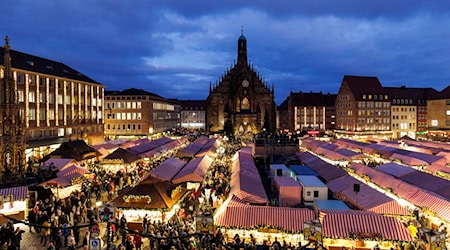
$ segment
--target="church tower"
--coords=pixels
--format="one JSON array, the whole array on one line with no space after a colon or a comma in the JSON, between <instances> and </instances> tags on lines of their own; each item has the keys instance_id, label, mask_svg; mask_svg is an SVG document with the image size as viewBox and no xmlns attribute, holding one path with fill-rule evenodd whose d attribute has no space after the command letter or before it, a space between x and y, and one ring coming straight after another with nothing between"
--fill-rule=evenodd
<instances>
[{"instance_id":1,"label":"church tower","mask_svg":"<svg viewBox=\"0 0 450 250\"><path fill-rule=\"evenodd\" d=\"M276 128L276 106L274 100L274 87L269 85L251 65L249 65L247 55L247 40L241 29L241 34L237 42L237 62L222 75L218 83L210 85L210 92L206 102L206 123L208 132L220 132L222 131L226 134L233 134L233 136L238 136L258 134L263 131L274 132Z\"/></svg>"},{"instance_id":2,"label":"church tower","mask_svg":"<svg viewBox=\"0 0 450 250\"><path fill-rule=\"evenodd\" d=\"M16 177L24 172L26 160L25 153L26 145L24 129L24 118L23 110L20 105L16 93L17 88L12 71L9 41L8 37L5 38L4 53L4 67L1 75L2 77L0 84L0 160L1 182L5 182L5 180L12 180Z\"/></svg>"}]
</instances>

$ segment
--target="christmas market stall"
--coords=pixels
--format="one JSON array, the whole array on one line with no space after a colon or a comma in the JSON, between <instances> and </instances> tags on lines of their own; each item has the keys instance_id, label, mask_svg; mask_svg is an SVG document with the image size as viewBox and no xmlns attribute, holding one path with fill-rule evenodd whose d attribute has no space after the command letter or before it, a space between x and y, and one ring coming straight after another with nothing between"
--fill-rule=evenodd
<instances>
[{"instance_id":1,"label":"christmas market stall","mask_svg":"<svg viewBox=\"0 0 450 250\"><path fill-rule=\"evenodd\" d=\"M153 177L158 179L162 181L171 181L178 172L183 168L186 163L185 161L175 158L172 157L167 159L158 166L151 171L150 174Z\"/></svg>"},{"instance_id":2,"label":"christmas market stall","mask_svg":"<svg viewBox=\"0 0 450 250\"><path fill-rule=\"evenodd\" d=\"M206 155L205 156L197 158L194 159L190 161L172 178L172 183L174 184L187 183L201 183L205 174L211 165L213 161L211 157L210 157Z\"/></svg>"},{"instance_id":3,"label":"christmas market stall","mask_svg":"<svg viewBox=\"0 0 450 250\"><path fill-rule=\"evenodd\" d=\"M53 194L57 197L61 199L68 198L73 191L81 191L82 184L82 180L85 179L84 174L88 172L83 173L78 170L74 170L66 173L65 175L62 175L44 182L38 185L46 188L51 189Z\"/></svg>"},{"instance_id":4,"label":"christmas market stall","mask_svg":"<svg viewBox=\"0 0 450 250\"><path fill-rule=\"evenodd\" d=\"M194 158L197 153L203 148L203 146L209 142L209 138L208 137L203 135L203 136L198 137L196 140L178 151L176 156L181 158L185 158L190 159Z\"/></svg>"},{"instance_id":5,"label":"christmas market stall","mask_svg":"<svg viewBox=\"0 0 450 250\"><path fill-rule=\"evenodd\" d=\"M321 210L319 218L323 245L328 249L342 249L343 247L355 249L373 249L377 244L380 248L385 249L394 248L394 244L400 242L410 242L414 240L406 226L394 217L381 215L368 211L346 210ZM308 237L308 232L304 232L306 237Z\"/></svg>"},{"instance_id":6,"label":"christmas market stall","mask_svg":"<svg viewBox=\"0 0 450 250\"><path fill-rule=\"evenodd\" d=\"M314 220L314 211L306 208L299 208L264 206L250 205L235 195L231 195L216 211L214 215L214 222L217 227L222 230L227 239L231 241L234 235L237 234L248 243L250 238L250 234L254 236L258 245L262 244L264 240L271 238L285 239L287 243L291 243L295 245L300 242L305 245L305 240L302 234L303 227L305 222Z\"/></svg>"},{"instance_id":7,"label":"christmas market stall","mask_svg":"<svg viewBox=\"0 0 450 250\"><path fill-rule=\"evenodd\" d=\"M102 168L103 168L112 172L122 171L126 172L124 173L131 172L136 167L136 163L142 158L140 157L129 150L127 149L122 148L118 148L113 152L102 159L101 164Z\"/></svg>"},{"instance_id":8,"label":"christmas market stall","mask_svg":"<svg viewBox=\"0 0 450 250\"><path fill-rule=\"evenodd\" d=\"M166 181L162 181L153 177L149 176L134 187L121 194L110 203L115 209L118 219L123 214L129 223L128 225L130 229L138 229L142 230L141 225L142 221L145 216L152 222L164 222L168 220L177 213L180 207L179 204L189 192L182 186L178 185L174 185Z\"/></svg>"},{"instance_id":9,"label":"christmas market stall","mask_svg":"<svg viewBox=\"0 0 450 250\"><path fill-rule=\"evenodd\" d=\"M27 186L19 186L17 187L13 187L0 189L0 213L14 218L20 220L26 219L28 188ZM0 224L7 222L6 218L0 215Z\"/></svg>"}]
</instances>

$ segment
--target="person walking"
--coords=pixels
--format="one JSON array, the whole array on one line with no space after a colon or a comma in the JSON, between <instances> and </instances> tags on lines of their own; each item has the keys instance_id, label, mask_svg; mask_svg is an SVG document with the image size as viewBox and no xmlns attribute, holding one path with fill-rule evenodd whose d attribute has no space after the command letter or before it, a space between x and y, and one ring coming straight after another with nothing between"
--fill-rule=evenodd
<instances>
[{"instance_id":1,"label":"person walking","mask_svg":"<svg viewBox=\"0 0 450 250\"><path fill-rule=\"evenodd\" d=\"M40 244L44 246L48 245L47 244L47 241L50 234L50 227L51 225L48 219L43 222L41 232L41 237Z\"/></svg>"}]
</instances>

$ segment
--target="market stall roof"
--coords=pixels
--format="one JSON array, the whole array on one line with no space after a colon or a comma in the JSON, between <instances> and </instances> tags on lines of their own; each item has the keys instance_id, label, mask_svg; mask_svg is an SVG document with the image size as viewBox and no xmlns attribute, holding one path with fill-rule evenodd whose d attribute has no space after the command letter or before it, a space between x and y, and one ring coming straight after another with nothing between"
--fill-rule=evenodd
<instances>
[{"instance_id":1,"label":"market stall roof","mask_svg":"<svg viewBox=\"0 0 450 250\"><path fill-rule=\"evenodd\" d=\"M342 176L347 175L346 171L331 164L327 162L316 156L312 156L314 157L309 157L303 162L321 177L326 183L336 178L338 178ZM298 159L302 160L301 158L305 158L303 157L302 157ZM298 153L297 156L299 155Z\"/></svg>"},{"instance_id":2,"label":"market stall roof","mask_svg":"<svg viewBox=\"0 0 450 250\"><path fill-rule=\"evenodd\" d=\"M319 211L322 210L326 209L341 210L351 210L343 201L339 200L319 200L317 199L313 202Z\"/></svg>"},{"instance_id":3,"label":"market stall roof","mask_svg":"<svg viewBox=\"0 0 450 250\"><path fill-rule=\"evenodd\" d=\"M236 227L248 228L256 226L273 226L282 230L299 231L303 230L304 221L306 222L314 220L314 213L311 209L303 208L275 207L273 206L259 206L249 205L244 201L240 199L235 195L231 195L222 205L214 216L214 224L219 226Z\"/></svg>"},{"instance_id":4,"label":"market stall roof","mask_svg":"<svg viewBox=\"0 0 450 250\"><path fill-rule=\"evenodd\" d=\"M303 147L308 149L312 151L315 151L318 147L323 146L327 144L329 144L328 143L308 137L309 138L305 138L301 139L300 144Z\"/></svg>"},{"instance_id":5,"label":"market stall roof","mask_svg":"<svg viewBox=\"0 0 450 250\"><path fill-rule=\"evenodd\" d=\"M0 197L12 195L13 200L24 200L27 198L28 192L28 186L20 186L16 187L13 187L0 189Z\"/></svg>"},{"instance_id":6,"label":"market stall roof","mask_svg":"<svg viewBox=\"0 0 450 250\"><path fill-rule=\"evenodd\" d=\"M83 177L83 174L77 173L71 173L73 174L68 174L63 176L54 178L45 182L39 184L39 186L56 187L64 187L72 185L72 181L73 179Z\"/></svg>"},{"instance_id":7,"label":"market stall roof","mask_svg":"<svg viewBox=\"0 0 450 250\"><path fill-rule=\"evenodd\" d=\"M397 163L393 162L389 162L375 167L376 170L389 174L395 177L400 177L402 176L416 171L414 168L410 167Z\"/></svg>"},{"instance_id":8,"label":"market stall roof","mask_svg":"<svg viewBox=\"0 0 450 250\"><path fill-rule=\"evenodd\" d=\"M450 223L450 201L445 198L434 193L423 190L419 190L414 196L408 200L417 206L420 207L424 210L429 210L435 212L437 216Z\"/></svg>"},{"instance_id":9,"label":"market stall roof","mask_svg":"<svg viewBox=\"0 0 450 250\"><path fill-rule=\"evenodd\" d=\"M141 159L141 158L132 151L127 149L121 148L119 148L115 150L115 151L103 158L103 160L110 161L118 161L126 164L130 164L135 162Z\"/></svg>"},{"instance_id":10,"label":"market stall roof","mask_svg":"<svg viewBox=\"0 0 450 250\"><path fill-rule=\"evenodd\" d=\"M355 207L361 210L370 211L380 214L389 215L401 215L407 216L412 214L407 211L405 207L401 206L397 201L373 188L365 184L360 184L360 190L357 194L353 188L353 183L342 183L343 186L348 186L345 189L335 194L335 196L344 201L351 204Z\"/></svg>"},{"instance_id":11,"label":"market stall roof","mask_svg":"<svg viewBox=\"0 0 450 250\"><path fill-rule=\"evenodd\" d=\"M295 175L308 175L317 176L318 174L311 169L305 165L288 165L289 169L295 173Z\"/></svg>"},{"instance_id":12,"label":"market stall roof","mask_svg":"<svg viewBox=\"0 0 450 250\"><path fill-rule=\"evenodd\" d=\"M450 181L428 173L416 170L416 171L400 177L404 181L428 191L430 191L450 200Z\"/></svg>"},{"instance_id":13,"label":"market stall roof","mask_svg":"<svg viewBox=\"0 0 450 250\"><path fill-rule=\"evenodd\" d=\"M199 137L195 140L195 141L191 143L184 148L180 149L177 153L177 156L180 157L188 157L193 158L202 148L205 144L209 142L209 138L207 136L203 135Z\"/></svg>"},{"instance_id":14,"label":"market stall roof","mask_svg":"<svg viewBox=\"0 0 450 250\"><path fill-rule=\"evenodd\" d=\"M233 158L232 169L232 173L230 181L230 195L234 194L240 199L247 203L252 204L268 204L268 198L266 193L257 168L254 161L252 156L246 153L245 154L239 151L235 153Z\"/></svg>"},{"instance_id":15,"label":"market stall roof","mask_svg":"<svg viewBox=\"0 0 450 250\"><path fill-rule=\"evenodd\" d=\"M412 241L413 238L407 228L399 220L394 217L381 215L371 212L366 211L344 210L322 210L320 213L319 219L322 225L323 238L372 238L373 240L381 238L385 240L404 241Z\"/></svg>"},{"instance_id":16,"label":"market stall roof","mask_svg":"<svg viewBox=\"0 0 450 250\"><path fill-rule=\"evenodd\" d=\"M342 148L347 148L349 149L363 151L361 150L365 148L370 144L364 142L356 141L348 139L341 138L334 141L334 143L341 147Z\"/></svg>"},{"instance_id":17,"label":"market stall roof","mask_svg":"<svg viewBox=\"0 0 450 250\"><path fill-rule=\"evenodd\" d=\"M422 147L433 148L439 150L449 151L450 149L450 144L449 144L445 142L436 141L424 140L414 140L410 139L402 138L402 142L403 141L408 145L413 145L417 147Z\"/></svg>"},{"instance_id":18,"label":"market stall roof","mask_svg":"<svg viewBox=\"0 0 450 250\"><path fill-rule=\"evenodd\" d=\"M373 144L369 144L367 147L363 148L363 153L376 154L380 155L381 158L388 159L393 154L395 150L398 150L395 148L377 144L375 143L371 143Z\"/></svg>"},{"instance_id":19,"label":"market stall roof","mask_svg":"<svg viewBox=\"0 0 450 250\"><path fill-rule=\"evenodd\" d=\"M173 140L167 137L161 137L161 138L143 143L134 146L129 148L130 151L137 155L139 155L149 151L157 148L163 145L172 141Z\"/></svg>"},{"instance_id":20,"label":"market stall roof","mask_svg":"<svg viewBox=\"0 0 450 250\"><path fill-rule=\"evenodd\" d=\"M188 192L184 187L174 185L166 181L161 181L150 176L142 181L137 185L125 192L121 194L111 202L113 206L120 208L139 209L166 209L170 208L181 198Z\"/></svg>"},{"instance_id":21,"label":"market stall roof","mask_svg":"<svg viewBox=\"0 0 450 250\"><path fill-rule=\"evenodd\" d=\"M71 158L77 161L81 161L90 159L95 158L102 155L96 150L90 146L83 140L76 140L72 141L63 142L60 147L55 150L45 157L43 159L56 158Z\"/></svg>"},{"instance_id":22,"label":"market stall roof","mask_svg":"<svg viewBox=\"0 0 450 250\"><path fill-rule=\"evenodd\" d=\"M205 156L197 158L194 159L190 161L173 177L172 182L172 183L177 184L185 182L197 182L199 183L203 181L204 174L206 173L208 169L211 165L213 161L209 156L205 155Z\"/></svg>"},{"instance_id":23,"label":"market stall roof","mask_svg":"<svg viewBox=\"0 0 450 250\"><path fill-rule=\"evenodd\" d=\"M202 147L195 155L195 157L200 157L205 155L212 156L216 155L216 151L218 147L219 148L221 144L221 138L211 138L213 139L209 139L209 141L205 144Z\"/></svg>"},{"instance_id":24,"label":"market stall roof","mask_svg":"<svg viewBox=\"0 0 450 250\"><path fill-rule=\"evenodd\" d=\"M150 174L153 177L158 179L162 181L168 181L172 180L177 173L181 170L186 163L185 161L175 158L172 157L167 159L158 166L151 171Z\"/></svg>"},{"instance_id":25,"label":"market stall roof","mask_svg":"<svg viewBox=\"0 0 450 250\"><path fill-rule=\"evenodd\" d=\"M89 170L83 167L80 167L76 165L72 165L68 167L67 167L62 170L58 172L57 173L57 177L59 177L72 174L74 173L78 173L83 175L89 173Z\"/></svg>"},{"instance_id":26,"label":"market stall roof","mask_svg":"<svg viewBox=\"0 0 450 250\"><path fill-rule=\"evenodd\" d=\"M40 167L40 169L45 170L52 170L49 168L53 168L53 167L57 170L61 171L63 169L72 165L76 165L78 164L77 161L72 158L49 158L47 161L43 162L43 163Z\"/></svg>"}]
</instances>

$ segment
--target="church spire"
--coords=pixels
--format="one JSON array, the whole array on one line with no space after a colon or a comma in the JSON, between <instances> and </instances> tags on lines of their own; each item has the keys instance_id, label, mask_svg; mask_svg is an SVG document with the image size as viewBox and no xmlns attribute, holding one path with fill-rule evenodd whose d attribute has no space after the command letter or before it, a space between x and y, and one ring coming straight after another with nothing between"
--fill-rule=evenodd
<instances>
[{"instance_id":1,"label":"church spire","mask_svg":"<svg viewBox=\"0 0 450 250\"><path fill-rule=\"evenodd\" d=\"M243 34L243 26L241 26L241 35L238 40L238 64L240 64L246 66L248 62L247 59L247 45L245 36Z\"/></svg>"}]
</instances>

